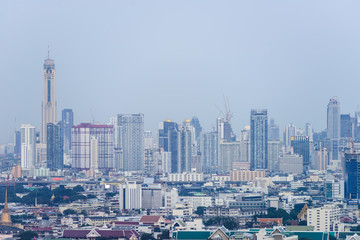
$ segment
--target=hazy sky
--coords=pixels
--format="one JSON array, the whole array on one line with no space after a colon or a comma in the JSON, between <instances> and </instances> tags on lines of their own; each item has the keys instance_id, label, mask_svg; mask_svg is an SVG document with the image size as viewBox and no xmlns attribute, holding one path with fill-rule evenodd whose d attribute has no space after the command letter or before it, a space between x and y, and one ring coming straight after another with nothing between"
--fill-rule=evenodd
<instances>
[{"instance_id":1,"label":"hazy sky","mask_svg":"<svg viewBox=\"0 0 360 240\"><path fill-rule=\"evenodd\" d=\"M207 0L158 1L148 0L81 1L77 0L39 1L2 0L0 6L0 144L12 141L14 128L19 128L21 123L30 123L39 128L41 121L42 81L42 66L50 44L50 57L56 61L58 119L63 108L73 108L76 123L95 121L106 124L110 117L118 113L145 113L145 129L155 130L159 122L168 118L178 122L196 115L206 130L210 130L219 114L216 105L224 109L223 94L228 97L233 115L232 123L236 134L249 122L250 108L268 108L269 114L282 128L291 121L303 129L306 122L310 122L318 132L326 127L326 105L333 94L339 97L342 113L353 113L360 101L360 1L304 0L299 1Z\"/></svg>"}]
</instances>

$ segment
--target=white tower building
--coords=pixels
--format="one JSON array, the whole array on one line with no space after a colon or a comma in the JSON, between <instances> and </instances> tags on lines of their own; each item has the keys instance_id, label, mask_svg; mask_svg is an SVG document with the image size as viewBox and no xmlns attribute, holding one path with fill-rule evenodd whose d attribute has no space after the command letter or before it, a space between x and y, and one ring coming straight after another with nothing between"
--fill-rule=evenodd
<instances>
[{"instance_id":1,"label":"white tower building","mask_svg":"<svg viewBox=\"0 0 360 240\"><path fill-rule=\"evenodd\" d=\"M30 176L32 171L33 170L36 158L36 131L35 127L29 124L22 124L21 127L21 163L22 175L25 176Z\"/></svg>"},{"instance_id":2,"label":"white tower building","mask_svg":"<svg viewBox=\"0 0 360 240\"><path fill-rule=\"evenodd\" d=\"M55 92L55 67L54 60L47 58L44 63L43 76L43 91L42 114L42 123L40 133L40 143L46 143L47 139L46 133L47 131L47 123L57 123L57 108Z\"/></svg>"}]
</instances>

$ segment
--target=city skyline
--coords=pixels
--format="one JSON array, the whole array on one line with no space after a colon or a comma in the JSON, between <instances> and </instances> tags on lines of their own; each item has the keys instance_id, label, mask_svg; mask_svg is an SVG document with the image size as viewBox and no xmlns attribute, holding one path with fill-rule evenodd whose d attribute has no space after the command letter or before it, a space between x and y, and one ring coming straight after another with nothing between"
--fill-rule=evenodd
<instances>
[{"instance_id":1,"label":"city skyline","mask_svg":"<svg viewBox=\"0 0 360 240\"><path fill-rule=\"evenodd\" d=\"M169 118L176 122L181 122L186 118L197 116L206 131L210 131L219 115L216 105L223 109L223 94L228 97L234 117L232 123L234 132L238 135L245 125L249 125L249 111L253 108L268 108L270 118L274 118L282 131L287 124L292 123L304 129L305 122L310 122L316 132L326 129L326 104L331 97L338 96L342 107L342 113L353 113L360 101L355 98L360 72L356 67L359 36L356 23L359 17L356 11L358 3L347 3L346 13L342 4L334 2L318 3L305 4L299 3L294 6L284 5L284 1L259 6L255 3L239 3L231 0L233 10L224 15L231 7L211 1L207 3L200 20L196 13L204 6L202 1L198 3L189 3L191 7L185 7L176 3L162 2L162 6L146 3L138 4L110 2L116 6L112 9L102 6L111 12L102 19L95 20L91 18L97 12L82 3L73 3L75 8L80 4L84 10L71 10L56 2L31 3L32 13L17 9L15 5L3 3L0 12L5 38L0 40L2 53L0 61L3 67L0 77L4 94L0 96L1 105L0 110L6 113L0 120L0 143L12 142L14 129L19 129L21 123L29 123L40 129L41 124L40 113L42 85L41 65L47 54L47 46L50 45L50 58L55 59L57 72L57 115L64 108L74 109L76 124L93 121L107 124L109 117L119 113L143 113L145 117L145 128L155 132L158 123ZM131 102L125 101L135 94L138 100ZM28 41L24 41L29 30L33 33ZM288 22L277 23L284 17L288 18ZM278 17L268 18L270 13L276 13ZM13 18L16 9L21 17ZM247 13L247 9L257 9L251 14ZM63 16L63 11L68 11L68 19ZM178 22L184 15L188 16L184 21ZM317 14L320 9L323 15L321 19ZM54 21L43 22L43 17ZM349 88L338 88L339 83ZM72 38L63 38L71 32ZM42 9L55 9L50 13ZM266 41L262 40L265 33L268 37ZM151 9L156 14L150 14L147 9ZM79 14L83 16L83 21L77 18ZM87 91L78 92L83 87ZM164 103L164 99L169 99L168 103ZM192 36L189 40L184 35Z\"/></svg>"}]
</instances>

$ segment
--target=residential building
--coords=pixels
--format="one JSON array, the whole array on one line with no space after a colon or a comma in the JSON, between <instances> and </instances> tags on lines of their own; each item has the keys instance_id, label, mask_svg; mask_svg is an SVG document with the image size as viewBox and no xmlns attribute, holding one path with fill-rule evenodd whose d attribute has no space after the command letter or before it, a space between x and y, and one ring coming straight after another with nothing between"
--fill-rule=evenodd
<instances>
[{"instance_id":1,"label":"residential building","mask_svg":"<svg viewBox=\"0 0 360 240\"><path fill-rule=\"evenodd\" d=\"M140 171L144 170L144 114L118 114L115 118L114 128L114 132L115 142L114 140L115 149L119 150L122 157L119 158L123 161L121 162L116 162L116 167L118 170L133 171Z\"/></svg>"},{"instance_id":2,"label":"residential building","mask_svg":"<svg viewBox=\"0 0 360 240\"><path fill-rule=\"evenodd\" d=\"M325 205L325 206L317 208L308 209L307 212L307 224L308 226L312 226L314 227L314 231L336 231L335 227L335 223L339 222L340 220L340 208L334 205Z\"/></svg>"},{"instance_id":3,"label":"residential building","mask_svg":"<svg viewBox=\"0 0 360 240\"><path fill-rule=\"evenodd\" d=\"M119 196L120 210L141 209L142 207L142 196L141 185L133 181L129 181L128 183L127 181L124 183L119 185Z\"/></svg>"},{"instance_id":4,"label":"residential building","mask_svg":"<svg viewBox=\"0 0 360 240\"><path fill-rule=\"evenodd\" d=\"M36 155L36 131L35 127L29 124L22 124L20 129L21 135L21 165L22 175L25 176L31 176L31 172L34 168L35 167Z\"/></svg>"},{"instance_id":5,"label":"residential building","mask_svg":"<svg viewBox=\"0 0 360 240\"><path fill-rule=\"evenodd\" d=\"M241 131L240 136L240 145L241 143L240 150L240 161L243 162L249 162L250 164L250 126L245 126L245 128Z\"/></svg>"},{"instance_id":6,"label":"residential building","mask_svg":"<svg viewBox=\"0 0 360 240\"><path fill-rule=\"evenodd\" d=\"M113 126L109 125L96 125L88 123L84 123L72 127L72 168L86 170L90 170L91 158L91 138L93 137L97 138L98 144L98 168L106 171L114 169L114 145Z\"/></svg>"},{"instance_id":7,"label":"residential building","mask_svg":"<svg viewBox=\"0 0 360 240\"><path fill-rule=\"evenodd\" d=\"M327 137L329 141L329 156L330 156L329 160L331 161L335 160L335 161L339 160L339 151L340 129L340 103L337 97L332 97L334 98L331 98L327 106Z\"/></svg>"},{"instance_id":8,"label":"residential building","mask_svg":"<svg viewBox=\"0 0 360 240\"><path fill-rule=\"evenodd\" d=\"M201 139L202 140L200 145L201 147L202 167L202 171L206 173L213 173L219 170L219 161L218 163L219 156L218 147L219 149L219 144L218 133L216 132L208 132L210 133L206 133L202 134Z\"/></svg>"},{"instance_id":9,"label":"residential building","mask_svg":"<svg viewBox=\"0 0 360 240\"><path fill-rule=\"evenodd\" d=\"M230 181L235 181L233 182L240 181L254 181L258 178L264 178L265 176L265 171L263 170L253 170L255 171L247 170L234 170L230 172Z\"/></svg>"},{"instance_id":10,"label":"residential building","mask_svg":"<svg viewBox=\"0 0 360 240\"><path fill-rule=\"evenodd\" d=\"M272 172L278 172L279 170L279 164L280 146L280 141L276 140L272 140L274 141L268 141L268 161L269 171Z\"/></svg>"},{"instance_id":11,"label":"residential building","mask_svg":"<svg viewBox=\"0 0 360 240\"><path fill-rule=\"evenodd\" d=\"M219 170L222 172L227 172L231 170L232 170L233 161L234 162L240 162L240 146L241 148L240 142L235 141L229 142L225 142L225 141L220 143L220 155Z\"/></svg>"}]
</instances>

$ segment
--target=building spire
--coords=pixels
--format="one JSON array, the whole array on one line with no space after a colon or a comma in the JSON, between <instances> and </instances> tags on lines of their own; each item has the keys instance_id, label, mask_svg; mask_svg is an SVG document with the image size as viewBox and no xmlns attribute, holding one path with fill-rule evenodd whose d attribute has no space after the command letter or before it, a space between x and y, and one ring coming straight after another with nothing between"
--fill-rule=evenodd
<instances>
[{"instance_id":1,"label":"building spire","mask_svg":"<svg viewBox=\"0 0 360 240\"><path fill-rule=\"evenodd\" d=\"M5 205L1 215L1 221L0 225L2 225L11 226L12 224L11 219L10 212L8 208L7 195L7 189L6 187L5 196Z\"/></svg>"},{"instance_id":2,"label":"building spire","mask_svg":"<svg viewBox=\"0 0 360 240\"><path fill-rule=\"evenodd\" d=\"M48 44L48 59L50 59L50 46Z\"/></svg>"}]
</instances>

